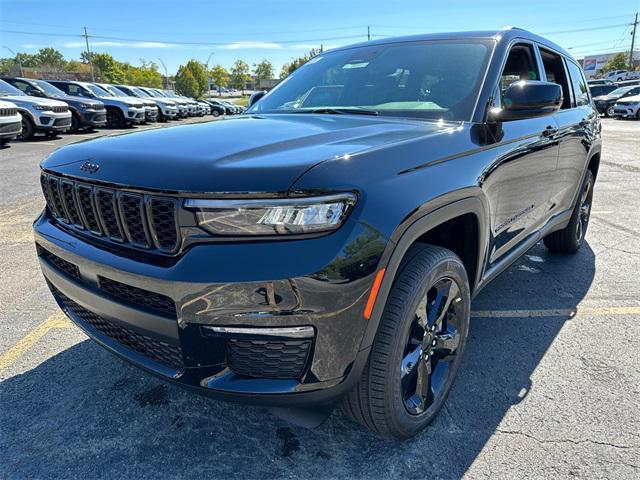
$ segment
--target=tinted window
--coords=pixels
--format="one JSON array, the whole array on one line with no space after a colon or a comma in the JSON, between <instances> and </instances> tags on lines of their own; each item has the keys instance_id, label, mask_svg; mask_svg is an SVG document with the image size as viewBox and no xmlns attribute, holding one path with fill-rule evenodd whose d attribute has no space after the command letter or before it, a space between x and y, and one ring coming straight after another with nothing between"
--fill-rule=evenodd
<instances>
[{"instance_id":1,"label":"tinted window","mask_svg":"<svg viewBox=\"0 0 640 480\"><path fill-rule=\"evenodd\" d=\"M540 51L547 79L548 82L557 83L562 87L563 97L563 102L561 109L571 108L571 91L567 80L563 61L561 56L541 48Z\"/></svg>"},{"instance_id":2,"label":"tinted window","mask_svg":"<svg viewBox=\"0 0 640 480\"><path fill-rule=\"evenodd\" d=\"M523 80L540 80L540 77L532 45L522 44L512 46L507 59L504 69L500 77L500 86L501 100L508 86L515 82Z\"/></svg>"},{"instance_id":3,"label":"tinted window","mask_svg":"<svg viewBox=\"0 0 640 480\"><path fill-rule=\"evenodd\" d=\"M289 76L251 108L250 112L275 113L302 112L320 108L345 108L375 110L381 115L457 120L469 120L476 102L478 90L483 77L491 44L478 41L427 41L419 42L371 45L345 49L316 56Z\"/></svg>"},{"instance_id":4,"label":"tinted window","mask_svg":"<svg viewBox=\"0 0 640 480\"><path fill-rule=\"evenodd\" d=\"M571 61L566 62L570 77L576 106L588 105L590 102L589 98L588 87L582 73L581 69Z\"/></svg>"}]
</instances>

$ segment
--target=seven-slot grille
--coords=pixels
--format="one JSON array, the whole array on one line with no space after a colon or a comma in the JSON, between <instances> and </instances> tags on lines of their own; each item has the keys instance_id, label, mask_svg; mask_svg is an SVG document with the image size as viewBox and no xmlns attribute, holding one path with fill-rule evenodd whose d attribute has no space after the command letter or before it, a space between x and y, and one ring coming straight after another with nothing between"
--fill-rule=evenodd
<instances>
[{"instance_id":1,"label":"seven-slot grille","mask_svg":"<svg viewBox=\"0 0 640 480\"><path fill-rule=\"evenodd\" d=\"M65 224L78 230L122 244L148 250L157 250L163 253L173 253L178 249L180 242L177 220L177 202L171 198L153 196L100 187L90 184L42 173L41 184L47 205L53 216Z\"/></svg>"},{"instance_id":2,"label":"seven-slot grille","mask_svg":"<svg viewBox=\"0 0 640 480\"><path fill-rule=\"evenodd\" d=\"M63 105L65 106L54 106L50 109L55 113L64 113L68 111L69 110L67 105Z\"/></svg>"},{"instance_id":3,"label":"seven-slot grille","mask_svg":"<svg viewBox=\"0 0 640 480\"><path fill-rule=\"evenodd\" d=\"M0 116L13 116L17 114L17 108L0 108Z\"/></svg>"}]
</instances>

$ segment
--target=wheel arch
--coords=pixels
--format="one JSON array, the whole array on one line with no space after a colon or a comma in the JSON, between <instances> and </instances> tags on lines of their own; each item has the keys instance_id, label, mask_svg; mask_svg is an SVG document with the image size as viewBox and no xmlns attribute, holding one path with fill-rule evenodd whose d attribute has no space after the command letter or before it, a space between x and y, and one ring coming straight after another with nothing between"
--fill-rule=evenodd
<instances>
[{"instance_id":1,"label":"wheel arch","mask_svg":"<svg viewBox=\"0 0 640 480\"><path fill-rule=\"evenodd\" d=\"M486 200L482 195L476 194L443 204L441 199L432 207L426 205L419 209L422 214L417 213L411 216L398 227L385 251L379 264L379 269L385 269L367 328L361 344L361 350L369 347L373 342L385 304L403 258L411 246L416 243L429 243L449 248L459 255L468 270L470 291L473 295L482 275L489 237L489 212ZM454 249L443 234L447 228L454 226L457 234L464 232L474 238L453 238L454 242L460 241ZM460 249L470 244L473 245L472 252L466 252ZM425 208L429 213L424 213Z\"/></svg>"}]
</instances>

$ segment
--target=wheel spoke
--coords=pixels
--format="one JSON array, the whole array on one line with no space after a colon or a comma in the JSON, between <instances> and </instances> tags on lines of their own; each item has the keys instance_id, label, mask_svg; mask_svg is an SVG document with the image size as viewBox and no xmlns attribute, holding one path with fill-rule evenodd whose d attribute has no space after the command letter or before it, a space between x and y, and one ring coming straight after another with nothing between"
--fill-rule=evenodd
<instances>
[{"instance_id":1,"label":"wheel spoke","mask_svg":"<svg viewBox=\"0 0 640 480\"><path fill-rule=\"evenodd\" d=\"M431 359L425 360L422 358L417 368L416 394L419 400L419 407L420 411L426 410L431 403L433 398L431 386Z\"/></svg>"},{"instance_id":2,"label":"wheel spoke","mask_svg":"<svg viewBox=\"0 0 640 480\"><path fill-rule=\"evenodd\" d=\"M439 359L440 360L450 361L455 354L459 346L460 336L457 331L454 332L446 331L435 336L436 344L433 349L434 354L438 355Z\"/></svg>"},{"instance_id":3,"label":"wheel spoke","mask_svg":"<svg viewBox=\"0 0 640 480\"><path fill-rule=\"evenodd\" d=\"M443 279L437 291L437 295L435 300L428 313L429 321L429 325L434 326L439 326L447 313L451 304L458 296L460 292L457 283L450 279Z\"/></svg>"}]
</instances>

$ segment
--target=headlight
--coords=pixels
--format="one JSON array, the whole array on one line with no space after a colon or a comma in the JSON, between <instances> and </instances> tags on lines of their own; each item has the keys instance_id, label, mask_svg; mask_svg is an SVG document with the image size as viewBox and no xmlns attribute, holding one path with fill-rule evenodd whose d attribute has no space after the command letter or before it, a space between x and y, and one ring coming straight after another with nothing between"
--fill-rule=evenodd
<instances>
[{"instance_id":1,"label":"headlight","mask_svg":"<svg viewBox=\"0 0 640 480\"><path fill-rule=\"evenodd\" d=\"M316 197L308 197L277 199L243 200L217 200L195 199L186 200L185 207L196 210L197 219L200 226L209 232L217 235L244 236L289 235L326 232L338 229L347 217L356 202L356 195L350 193Z\"/></svg>"},{"instance_id":2,"label":"headlight","mask_svg":"<svg viewBox=\"0 0 640 480\"><path fill-rule=\"evenodd\" d=\"M86 104L82 103L83 104L79 104L79 108L87 110L94 109L94 105L90 104Z\"/></svg>"},{"instance_id":3,"label":"headlight","mask_svg":"<svg viewBox=\"0 0 640 480\"><path fill-rule=\"evenodd\" d=\"M33 107L37 110L44 111L49 111L53 108L51 106L43 105L36 105Z\"/></svg>"}]
</instances>

